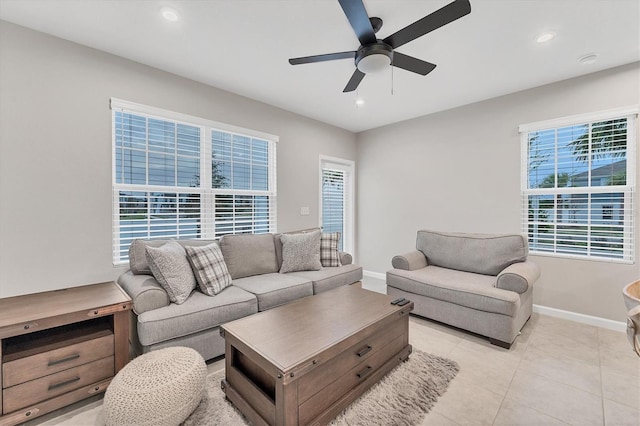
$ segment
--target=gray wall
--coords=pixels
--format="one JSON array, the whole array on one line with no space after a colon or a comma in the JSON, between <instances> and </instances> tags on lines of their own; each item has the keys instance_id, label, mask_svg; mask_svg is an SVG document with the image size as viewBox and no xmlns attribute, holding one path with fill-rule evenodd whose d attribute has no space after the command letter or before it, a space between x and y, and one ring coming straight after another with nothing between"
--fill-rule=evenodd
<instances>
[{"instance_id":1,"label":"gray wall","mask_svg":"<svg viewBox=\"0 0 640 426\"><path fill-rule=\"evenodd\" d=\"M124 59L11 24L0 20L0 298L115 279L123 270L112 266L111 247L111 143L111 113L108 100L113 97L278 135L278 230L285 231L318 226L319 198L319 154L354 160L356 154L355 135L347 131ZM311 216L299 216L301 206L310 206Z\"/></svg>"},{"instance_id":2,"label":"gray wall","mask_svg":"<svg viewBox=\"0 0 640 426\"><path fill-rule=\"evenodd\" d=\"M415 248L416 230L425 228L445 231L499 233L521 232L520 165L520 144L518 125L527 123L637 104L640 100L640 66L637 63L520 92L364 132L358 135L357 215L358 254L365 271L384 272L389 269L392 256ZM626 318L621 292L624 285L640 277L638 264L632 265L531 256L542 267L542 276L534 291L534 303L565 310L621 321Z\"/></svg>"}]
</instances>

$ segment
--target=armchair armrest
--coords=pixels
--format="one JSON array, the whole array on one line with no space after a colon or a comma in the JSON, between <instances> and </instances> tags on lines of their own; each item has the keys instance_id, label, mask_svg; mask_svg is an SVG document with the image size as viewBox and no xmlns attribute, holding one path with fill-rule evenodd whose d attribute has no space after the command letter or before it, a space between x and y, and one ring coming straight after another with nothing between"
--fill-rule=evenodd
<instances>
[{"instance_id":1,"label":"armchair armrest","mask_svg":"<svg viewBox=\"0 0 640 426\"><path fill-rule=\"evenodd\" d=\"M531 261L513 263L498 274L495 287L502 289L516 292L522 294L526 292L540 276L540 269L538 265Z\"/></svg>"},{"instance_id":2,"label":"armchair armrest","mask_svg":"<svg viewBox=\"0 0 640 426\"><path fill-rule=\"evenodd\" d=\"M341 265L348 265L352 263L353 261L352 255L346 252L339 252L340 262Z\"/></svg>"},{"instance_id":3,"label":"armchair armrest","mask_svg":"<svg viewBox=\"0 0 640 426\"><path fill-rule=\"evenodd\" d=\"M393 268L398 269L409 270L409 271L423 268L429 265L424 254L420 251L414 250L414 251L399 255L394 256L392 260L392 264Z\"/></svg>"},{"instance_id":4,"label":"armchair armrest","mask_svg":"<svg viewBox=\"0 0 640 426\"><path fill-rule=\"evenodd\" d=\"M170 301L167 293L160 285L152 275L135 275L129 270L121 275L118 279L118 283L132 299L133 303L133 310L138 316L144 312L170 305Z\"/></svg>"}]
</instances>

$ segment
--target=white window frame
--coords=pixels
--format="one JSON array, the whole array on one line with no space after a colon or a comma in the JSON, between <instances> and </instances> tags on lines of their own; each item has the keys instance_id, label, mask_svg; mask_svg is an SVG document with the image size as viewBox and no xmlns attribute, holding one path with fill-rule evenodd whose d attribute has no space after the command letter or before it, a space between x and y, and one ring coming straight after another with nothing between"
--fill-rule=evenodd
<instances>
[{"instance_id":1,"label":"white window frame","mask_svg":"<svg viewBox=\"0 0 640 426\"><path fill-rule=\"evenodd\" d=\"M202 118L141 104L115 98L111 98L110 103L112 126L112 215L113 226L112 249L114 266L120 266L128 264L128 260L120 258L120 235L119 218L120 202L119 191L149 192L196 193L200 194L200 216L201 232L200 239L216 239L215 220L215 198L216 194L237 195L246 195L269 196L269 232L273 233L277 232L277 166L276 154L279 137L275 135L239 127ZM196 188L150 185L123 184L116 181L116 141L115 112L129 113L142 116L179 123L200 128L200 187ZM268 169L268 191L244 190L225 188L211 188L212 169L211 164L212 160L211 141L213 131L221 131L247 137L261 139L267 141L269 146Z\"/></svg>"},{"instance_id":2,"label":"white window frame","mask_svg":"<svg viewBox=\"0 0 640 426\"><path fill-rule=\"evenodd\" d=\"M322 227L323 221L323 195L322 191L323 167L341 171L345 173L345 185L344 212L343 223L345 232L343 234L343 251L352 254L355 261L355 254L354 250L355 240L355 215L354 211L355 201L355 161L330 156L320 155L319 157L319 226Z\"/></svg>"},{"instance_id":3,"label":"white window frame","mask_svg":"<svg viewBox=\"0 0 640 426\"><path fill-rule=\"evenodd\" d=\"M572 254L544 251L529 250L534 255L606 262L631 264L635 263L635 243L637 232L635 228L636 206L635 198L636 180L636 156L637 120L639 109L637 105L625 107L590 113L571 116L519 125L521 148L521 184L522 206L522 232L527 236L529 227L528 210L528 196L533 195L586 194L608 193L613 191L625 193L624 206L630 206L630 214L625 214L623 228L627 231L623 243L623 259L605 257L589 254ZM528 162L529 150L529 133L539 131L622 118L627 118L627 126L626 185L614 186L598 186L555 188L529 188ZM590 225L590 218L587 224Z\"/></svg>"}]
</instances>

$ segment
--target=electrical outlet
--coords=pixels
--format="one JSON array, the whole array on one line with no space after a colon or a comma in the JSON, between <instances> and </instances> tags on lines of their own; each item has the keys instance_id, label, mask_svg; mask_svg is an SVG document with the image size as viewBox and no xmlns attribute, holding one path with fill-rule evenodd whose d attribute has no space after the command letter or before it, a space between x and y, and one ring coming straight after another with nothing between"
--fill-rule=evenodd
<instances>
[{"instance_id":1,"label":"electrical outlet","mask_svg":"<svg viewBox=\"0 0 640 426\"><path fill-rule=\"evenodd\" d=\"M310 208L308 207L301 207L300 210L300 215L302 216L306 216L310 214Z\"/></svg>"}]
</instances>

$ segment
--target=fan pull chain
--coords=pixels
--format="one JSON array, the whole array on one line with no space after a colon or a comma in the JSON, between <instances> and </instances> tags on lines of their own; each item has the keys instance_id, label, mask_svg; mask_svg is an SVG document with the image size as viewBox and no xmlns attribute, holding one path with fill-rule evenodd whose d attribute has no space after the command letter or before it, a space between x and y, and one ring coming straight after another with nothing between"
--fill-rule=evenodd
<instances>
[{"instance_id":1,"label":"fan pull chain","mask_svg":"<svg viewBox=\"0 0 640 426\"><path fill-rule=\"evenodd\" d=\"M390 66L391 70L391 94L393 97L394 93L394 75L393 66Z\"/></svg>"}]
</instances>

